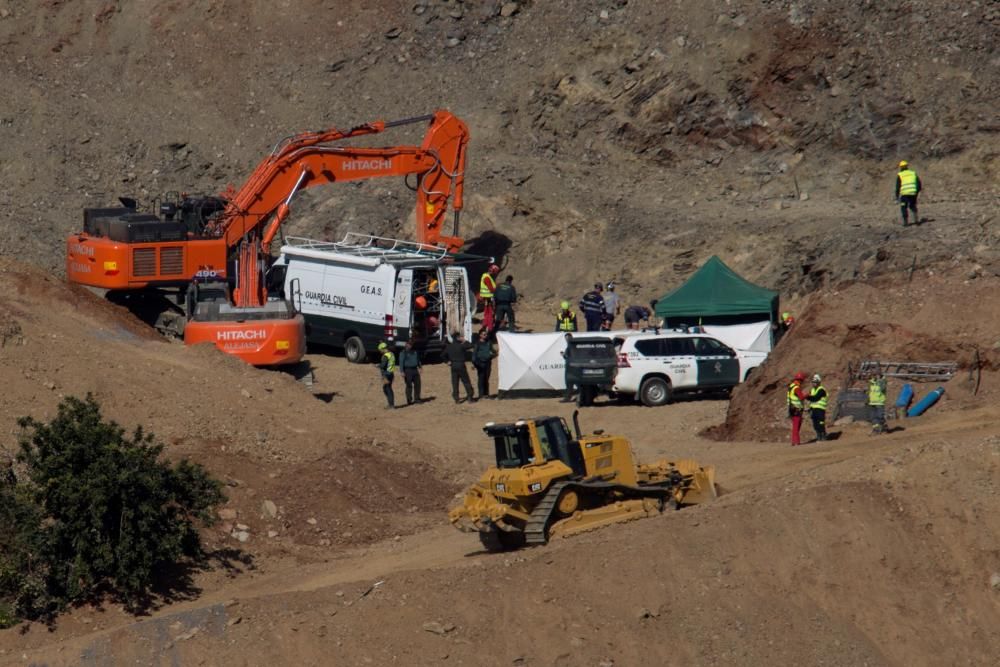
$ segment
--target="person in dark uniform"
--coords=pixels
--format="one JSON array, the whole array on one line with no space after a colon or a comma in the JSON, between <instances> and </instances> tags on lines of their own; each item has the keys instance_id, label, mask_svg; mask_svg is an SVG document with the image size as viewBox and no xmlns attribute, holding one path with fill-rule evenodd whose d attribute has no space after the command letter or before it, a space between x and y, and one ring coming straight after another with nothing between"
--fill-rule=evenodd
<instances>
[{"instance_id":1,"label":"person in dark uniform","mask_svg":"<svg viewBox=\"0 0 1000 667\"><path fill-rule=\"evenodd\" d=\"M511 332L515 331L515 318L513 305L517 300L517 292L513 285L513 276L507 275L504 282L497 287L494 294L494 302L496 306L496 310L494 320L494 329L499 331L501 322L506 321L506 329Z\"/></svg>"},{"instance_id":2,"label":"person in dark uniform","mask_svg":"<svg viewBox=\"0 0 1000 667\"><path fill-rule=\"evenodd\" d=\"M387 409L394 409L394 394L392 385L396 366L395 356L386 343L383 342L378 344L378 350L380 354L380 359L379 366L383 387L383 391L387 400Z\"/></svg>"},{"instance_id":3,"label":"person in dark uniform","mask_svg":"<svg viewBox=\"0 0 1000 667\"><path fill-rule=\"evenodd\" d=\"M478 385L479 399L489 398L490 392L489 388L492 363L495 354L488 330L484 329L479 332L478 337L472 348L472 362L477 371L477 381Z\"/></svg>"},{"instance_id":4,"label":"person in dark uniform","mask_svg":"<svg viewBox=\"0 0 1000 667\"><path fill-rule=\"evenodd\" d=\"M560 353L564 360L564 372L565 392L562 402L572 402L574 393L574 384L569 381L568 363L567 352L569 348L569 344L572 339L572 333L566 333L564 337L566 343L566 348Z\"/></svg>"},{"instance_id":5,"label":"person in dark uniform","mask_svg":"<svg viewBox=\"0 0 1000 667\"><path fill-rule=\"evenodd\" d=\"M466 352L471 347L464 339L460 332L456 331L451 334L451 340L445 347L441 356L450 363L451 369L452 394L455 403L459 403L459 381L464 386L468 403L476 401L466 365Z\"/></svg>"},{"instance_id":6,"label":"person in dark uniform","mask_svg":"<svg viewBox=\"0 0 1000 667\"><path fill-rule=\"evenodd\" d=\"M605 303L602 295L603 287L600 283L595 283L594 289L584 294L579 303L579 308L583 313L586 321L587 331L599 331L605 314Z\"/></svg>"},{"instance_id":7,"label":"person in dark uniform","mask_svg":"<svg viewBox=\"0 0 1000 667\"><path fill-rule=\"evenodd\" d=\"M398 363L404 375L405 391L407 405L421 402L421 370L422 366L419 353L413 349L413 345L412 341L407 341L399 356Z\"/></svg>"}]
</instances>

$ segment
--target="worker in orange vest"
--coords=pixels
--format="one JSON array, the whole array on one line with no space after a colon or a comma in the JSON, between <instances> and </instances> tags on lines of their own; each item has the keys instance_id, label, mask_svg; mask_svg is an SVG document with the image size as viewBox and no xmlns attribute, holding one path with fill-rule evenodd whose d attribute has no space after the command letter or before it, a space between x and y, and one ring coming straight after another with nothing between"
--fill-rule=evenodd
<instances>
[{"instance_id":1,"label":"worker in orange vest","mask_svg":"<svg viewBox=\"0 0 1000 667\"><path fill-rule=\"evenodd\" d=\"M801 372L797 372L792 381L788 386L787 397L788 413L791 420L791 446L797 446L801 444L800 437L800 431L805 403L808 397L802 387L802 383L806 380L806 374Z\"/></svg>"}]
</instances>

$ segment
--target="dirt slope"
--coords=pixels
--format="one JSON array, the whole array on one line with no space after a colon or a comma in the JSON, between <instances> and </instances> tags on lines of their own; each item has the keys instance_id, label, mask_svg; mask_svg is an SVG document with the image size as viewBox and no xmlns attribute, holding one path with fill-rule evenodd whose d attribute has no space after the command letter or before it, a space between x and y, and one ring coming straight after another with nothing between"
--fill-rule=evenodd
<instances>
[{"instance_id":1,"label":"dirt slope","mask_svg":"<svg viewBox=\"0 0 1000 667\"><path fill-rule=\"evenodd\" d=\"M839 665L874 664L988 664L1000 645L995 591L989 582L998 558L988 535L996 530L997 438L961 437L946 445L930 438L908 443L892 436L876 444L862 439L786 458L781 474L761 473L753 485L737 488L713 505L608 529L509 557L473 555L472 541L427 534L452 551L451 560L435 562L435 553L408 543L409 562L383 548L327 566L327 573L293 592L259 596L235 585L232 600L213 596L143 623L62 641L48 649L33 647L53 639L33 630L18 641L31 658L58 664L101 664L102 660L143 663L259 664L262 659L317 664L585 665L590 664L756 664L767 661ZM343 568L352 568L361 579L349 584ZM90 614L87 623L101 622L104 614ZM832 454L838 458L825 462L809 458ZM418 561L435 569L411 571Z\"/></svg>"},{"instance_id":2,"label":"dirt slope","mask_svg":"<svg viewBox=\"0 0 1000 667\"><path fill-rule=\"evenodd\" d=\"M449 407L447 369L428 366L425 382L431 403L386 413L369 367L352 366L341 358L312 355L317 380L311 391L285 376L246 369L211 350L190 349L137 335L124 342L106 340L105 305L88 297L68 305L62 284L8 263L4 275L33 288L4 301L5 331L19 330L0 351L18 395L33 390L33 404L4 404L8 433L17 414L46 415L65 386L48 390L43 371L58 367L60 379L111 373L100 395L110 415L129 425L136 416L157 433L178 430L177 414L201 415L195 436L168 438L170 456L189 455L230 480L228 505L251 533L246 543L230 535L231 525L206 533L207 542L230 566L195 575L192 590L137 621L113 605L72 610L52 632L36 626L0 635L0 663L95 664L258 664L263 660L309 664L600 664L801 662L831 664L911 664L930 654L947 662L983 664L998 648L994 574L1000 567L990 536L998 486L996 409L987 398L958 411L949 405L889 436L872 441L862 423L842 428L839 440L793 450L781 442L711 442L695 435L724 418L726 401L687 401L658 410L601 405L584 411L583 425L628 434L642 460L665 455L691 457L715 464L725 493L717 502L655 519L615 527L512 555L483 555L476 539L441 524L451 495L489 462L479 429L484 421L563 411L552 399L510 400ZM239 434L252 429L282 431L277 425L308 431L241 448ZM169 391L179 409L142 408L127 399ZM218 387L210 414L189 393L209 376ZM118 373L147 364L160 371L115 382ZM265 516L262 501L275 502L279 516ZM106 369L108 348L118 364ZM332 392L330 403L312 398ZM179 365L187 378L169 373Z\"/></svg>"},{"instance_id":3,"label":"dirt slope","mask_svg":"<svg viewBox=\"0 0 1000 667\"><path fill-rule=\"evenodd\" d=\"M782 398L795 372L820 373L833 398L846 387L848 366L866 360L895 362L958 363L958 373L945 386L944 399L933 408L935 412L965 409L990 402L996 394L997 334L991 324L995 311L991 298L998 285L996 276L979 278L973 273L953 267L942 272L923 270L887 276L864 283L846 283L811 294L791 332L783 338L765 364L746 383L735 390L724 427L712 430L713 436L734 439L784 439L787 431L787 412ZM915 383L914 388L921 397L941 383ZM894 379L888 388L891 401L895 401L903 382Z\"/></svg>"}]
</instances>

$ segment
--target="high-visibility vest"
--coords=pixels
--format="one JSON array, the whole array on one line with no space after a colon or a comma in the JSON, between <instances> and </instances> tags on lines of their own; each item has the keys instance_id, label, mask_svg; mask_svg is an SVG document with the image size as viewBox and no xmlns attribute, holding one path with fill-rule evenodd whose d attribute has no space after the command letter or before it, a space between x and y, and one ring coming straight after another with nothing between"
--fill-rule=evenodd
<instances>
[{"instance_id":1,"label":"high-visibility vest","mask_svg":"<svg viewBox=\"0 0 1000 667\"><path fill-rule=\"evenodd\" d=\"M804 406L796 391L800 388L800 381L793 381L788 388L787 400L789 405L794 408L800 409Z\"/></svg>"},{"instance_id":2,"label":"high-visibility vest","mask_svg":"<svg viewBox=\"0 0 1000 667\"><path fill-rule=\"evenodd\" d=\"M876 378L872 378L869 383L868 396L868 403L872 406L881 406L885 404L886 396L882 383Z\"/></svg>"},{"instance_id":3,"label":"high-visibility vest","mask_svg":"<svg viewBox=\"0 0 1000 667\"><path fill-rule=\"evenodd\" d=\"M492 299L496 288L496 283L493 277L487 272L482 275L480 285L479 295L484 299Z\"/></svg>"},{"instance_id":4,"label":"high-visibility vest","mask_svg":"<svg viewBox=\"0 0 1000 667\"><path fill-rule=\"evenodd\" d=\"M561 312L557 315L558 330L570 332L577 331L577 327L576 314L568 310L565 314Z\"/></svg>"},{"instance_id":5,"label":"high-visibility vest","mask_svg":"<svg viewBox=\"0 0 1000 667\"><path fill-rule=\"evenodd\" d=\"M917 176L916 172L910 169L904 169L898 173L900 183L899 196L912 195L917 194Z\"/></svg>"},{"instance_id":6,"label":"high-visibility vest","mask_svg":"<svg viewBox=\"0 0 1000 667\"><path fill-rule=\"evenodd\" d=\"M394 354L390 351L385 351L382 356L386 361L386 366L384 370L385 374L393 373L396 368L396 362Z\"/></svg>"},{"instance_id":7,"label":"high-visibility vest","mask_svg":"<svg viewBox=\"0 0 1000 667\"><path fill-rule=\"evenodd\" d=\"M808 399L810 402L811 409L826 411L828 400L828 394L822 384L820 386L813 388L810 393ZM823 396L819 397L819 396L821 391ZM815 395L817 398L813 398Z\"/></svg>"}]
</instances>

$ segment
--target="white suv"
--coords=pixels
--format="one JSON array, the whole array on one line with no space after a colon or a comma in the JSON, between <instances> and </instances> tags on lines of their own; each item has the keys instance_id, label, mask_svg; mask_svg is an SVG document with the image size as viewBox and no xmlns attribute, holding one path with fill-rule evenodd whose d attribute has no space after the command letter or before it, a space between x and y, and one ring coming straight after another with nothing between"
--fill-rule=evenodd
<instances>
[{"instance_id":1,"label":"white suv","mask_svg":"<svg viewBox=\"0 0 1000 667\"><path fill-rule=\"evenodd\" d=\"M651 332L615 336L619 349L619 370L612 390L618 394L637 398L646 406L656 406L668 404L675 392L708 391L729 389L745 380L750 371L760 365L767 358L767 353L733 349L707 334L675 332Z\"/></svg>"}]
</instances>

